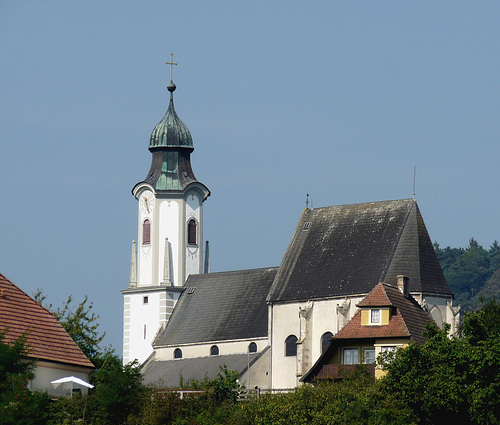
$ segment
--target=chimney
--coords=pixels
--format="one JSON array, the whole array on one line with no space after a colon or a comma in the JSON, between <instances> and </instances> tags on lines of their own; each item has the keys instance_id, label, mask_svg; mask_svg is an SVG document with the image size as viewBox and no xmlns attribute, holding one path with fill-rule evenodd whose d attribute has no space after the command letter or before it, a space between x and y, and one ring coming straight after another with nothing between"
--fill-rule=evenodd
<instances>
[{"instance_id":1,"label":"chimney","mask_svg":"<svg viewBox=\"0 0 500 425\"><path fill-rule=\"evenodd\" d=\"M397 286L398 288L402 293L405 297L408 297L409 293L408 287L409 279L407 276L403 275L398 275L397 278Z\"/></svg>"}]
</instances>

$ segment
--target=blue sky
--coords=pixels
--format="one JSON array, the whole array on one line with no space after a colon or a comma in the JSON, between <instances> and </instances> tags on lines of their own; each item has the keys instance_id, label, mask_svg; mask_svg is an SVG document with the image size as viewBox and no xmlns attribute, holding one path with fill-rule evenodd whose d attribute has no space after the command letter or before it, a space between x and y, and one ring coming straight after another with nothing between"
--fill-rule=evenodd
<instances>
[{"instance_id":1,"label":"blue sky","mask_svg":"<svg viewBox=\"0 0 500 425\"><path fill-rule=\"evenodd\" d=\"M40 287L56 307L71 293L78 302L87 294L111 345L121 354L123 298L119 291L128 286L131 242L137 238L137 203L129 190L148 173L151 156L147 148L152 129L167 110L169 70L165 63L174 52L175 106L180 117L190 129L194 139L193 168L197 177L213 192L205 204L205 239L209 239L212 271L279 265L309 193L314 207L412 197L413 168L417 168L416 197L432 239L444 246L466 246L473 235L485 248L500 237L499 163L500 107L500 3L491 1L471 2L328 1L320 2L278 1L212 1L78 2L25 0L0 2L0 178L2 189L0 271L31 296Z\"/></svg>"}]
</instances>

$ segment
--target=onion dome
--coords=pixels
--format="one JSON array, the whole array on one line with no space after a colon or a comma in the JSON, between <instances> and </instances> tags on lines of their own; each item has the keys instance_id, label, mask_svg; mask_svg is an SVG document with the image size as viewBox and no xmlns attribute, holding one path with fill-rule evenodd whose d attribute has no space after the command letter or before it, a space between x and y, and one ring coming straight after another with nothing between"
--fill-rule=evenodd
<instances>
[{"instance_id":1,"label":"onion dome","mask_svg":"<svg viewBox=\"0 0 500 425\"><path fill-rule=\"evenodd\" d=\"M170 93L170 99L168 109L165 115L159 123L155 127L152 132L150 139L149 150L153 151L157 149L173 147L174 148L187 148L193 151L193 142L191 134L187 127L178 116L175 110L173 100L173 91L175 91L176 87L174 83L172 82L166 87Z\"/></svg>"}]
</instances>

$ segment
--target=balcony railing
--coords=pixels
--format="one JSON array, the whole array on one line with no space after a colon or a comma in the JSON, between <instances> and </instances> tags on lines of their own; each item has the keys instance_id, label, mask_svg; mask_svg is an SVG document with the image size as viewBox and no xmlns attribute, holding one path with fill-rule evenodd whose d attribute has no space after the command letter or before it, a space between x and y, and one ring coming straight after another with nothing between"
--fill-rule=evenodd
<instances>
[{"instance_id":1,"label":"balcony railing","mask_svg":"<svg viewBox=\"0 0 500 425\"><path fill-rule=\"evenodd\" d=\"M370 374L375 375L375 364L352 365L326 364L321 369L317 376L318 379L337 379L342 378L349 375L355 371L360 366L366 369Z\"/></svg>"}]
</instances>

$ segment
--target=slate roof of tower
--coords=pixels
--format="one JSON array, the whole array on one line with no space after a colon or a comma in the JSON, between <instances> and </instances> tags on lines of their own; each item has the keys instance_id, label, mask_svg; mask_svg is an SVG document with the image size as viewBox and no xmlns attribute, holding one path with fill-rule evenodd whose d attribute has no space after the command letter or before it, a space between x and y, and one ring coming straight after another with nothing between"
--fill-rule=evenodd
<instances>
[{"instance_id":1,"label":"slate roof of tower","mask_svg":"<svg viewBox=\"0 0 500 425\"><path fill-rule=\"evenodd\" d=\"M241 374L246 371L249 361L251 366L252 364L262 353L248 353L191 358L160 360L152 362L142 370L143 382L146 385L153 385L162 388L179 388L181 375L184 382L188 382L194 380L213 379L217 377L221 366L227 366L228 370L239 372Z\"/></svg>"},{"instance_id":2,"label":"slate roof of tower","mask_svg":"<svg viewBox=\"0 0 500 425\"><path fill-rule=\"evenodd\" d=\"M24 333L28 332L27 340L28 354L30 358L93 368L93 364L87 358L53 315L11 282L7 278L0 274L0 332L7 330L4 341L12 342Z\"/></svg>"},{"instance_id":3,"label":"slate roof of tower","mask_svg":"<svg viewBox=\"0 0 500 425\"><path fill-rule=\"evenodd\" d=\"M164 331L154 343L155 347L192 343L249 338L266 337L268 330L268 314L266 302L266 296L276 274L277 268L264 268L247 270L194 275L190 275L185 285L186 288L178 300L171 317Z\"/></svg>"},{"instance_id":4,"label":"slate roof of tower","mask_svg":"<svg viewBox=\"0 0 500 425\"><path fill-rule=\"evenodd\" d=\"M378 283L382 281L396 285L396 276L402 274L410 277L410 291L440 294L452 294L446 282L431 241L416 202L411 199L343 205L304 210L280 267L268 299L273 302L285 302L368 293Z\"/></svg>"}]
</instances>

